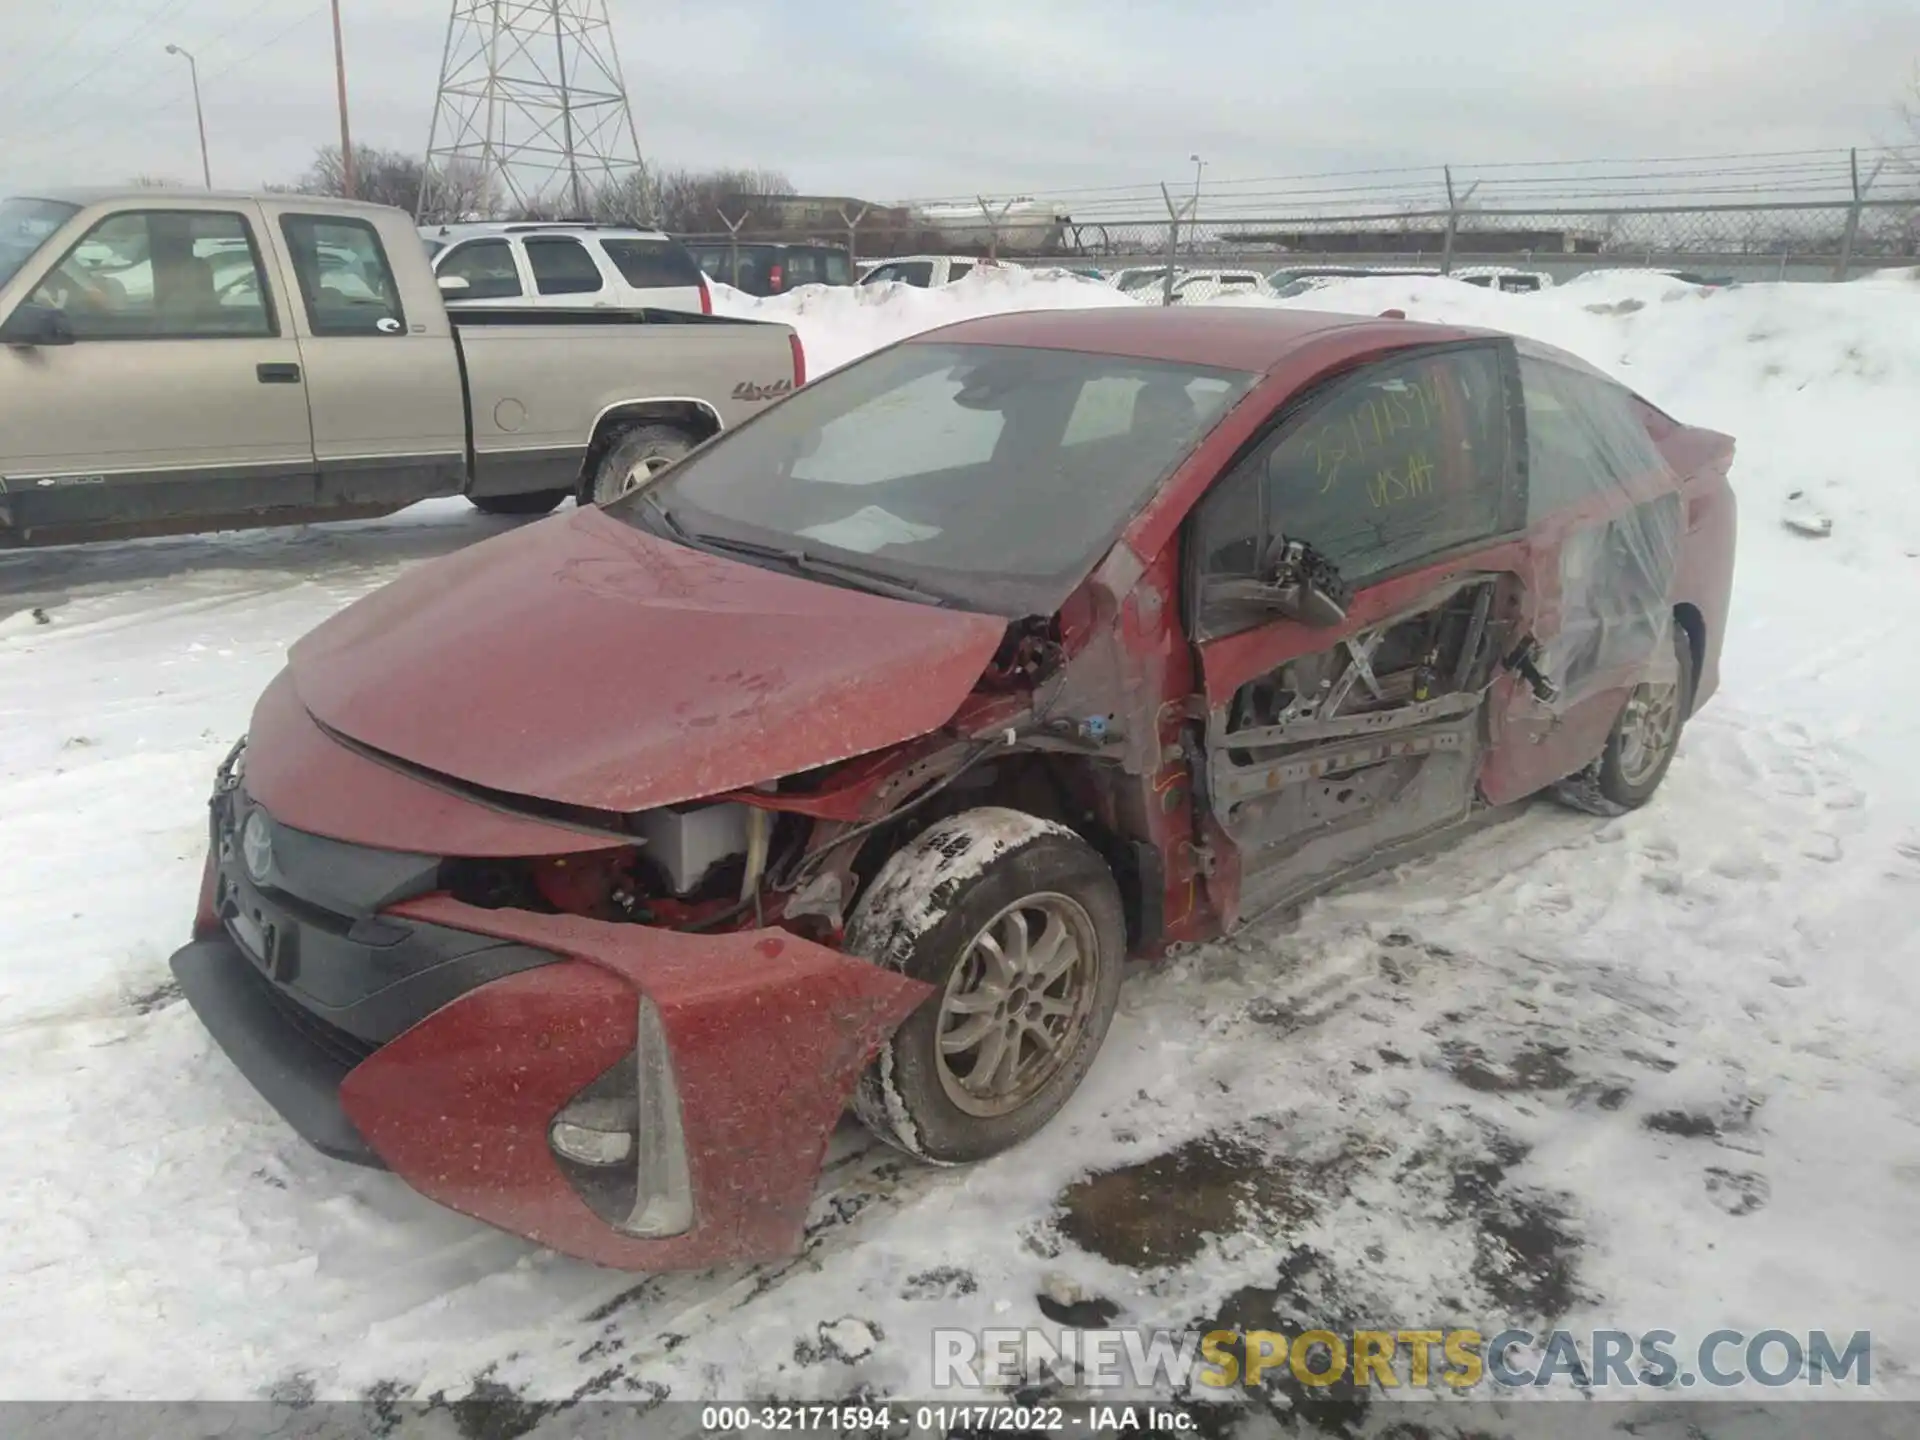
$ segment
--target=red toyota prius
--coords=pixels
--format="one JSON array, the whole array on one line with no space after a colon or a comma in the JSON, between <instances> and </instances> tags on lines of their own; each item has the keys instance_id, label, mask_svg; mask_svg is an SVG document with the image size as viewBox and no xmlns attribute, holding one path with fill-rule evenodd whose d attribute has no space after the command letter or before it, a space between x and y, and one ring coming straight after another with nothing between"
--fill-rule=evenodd
<instances>
[{"instance_id":1,"label":"red toyota prius","mask_svg":"<svg viewBox=\"0 0 1920 1440\"><path fill-rule=\"evenodd\" d=\"M418 567L300 639L216 778L210 852L192 941L172 961L188 1000L234 1063L298 1132L333 1157L386 1168L445 1205L576 1256L635 1270L697 1267L794 1251L830 1134L849 1107L885 1140L931 1162L970 1162L1013 1147L1047 1125L1093 1064L1113 1014L1124 959L1219 935L1541 792L1606 815L1647 803L1663 780L1688 715L1716 689L1735 545L1730 438L1681 423L1570 354L1496 333L1291 309L1136 308L998 315L923 334L827 376L603 507L585 507Z\"/></svg>"}]
</instances>

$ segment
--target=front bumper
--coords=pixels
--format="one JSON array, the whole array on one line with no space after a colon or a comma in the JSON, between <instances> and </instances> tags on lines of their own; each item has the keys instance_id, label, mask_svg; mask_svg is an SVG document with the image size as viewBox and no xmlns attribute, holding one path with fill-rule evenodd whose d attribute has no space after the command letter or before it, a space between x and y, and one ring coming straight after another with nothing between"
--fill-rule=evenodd
<instances>
[{"instance_id":1,"label":"front bumper","mask_svg":"<svg viewBox=\"0 0 1920 1440\"><path fill-rule=\"evenodd\" d=\"M377 1167L381 1163L339 1103L341 1082L374 1048L310 1016L276 990L232 939L216 938L192 943L175 953L170 964L187 1001L237 1069L302 1137L331 1158Z\"/></svg>"},{"instance_id":2,"label":"front bumper","mask_svg":"<svg viewBox=\"0 0 1920 1440\"><path fill-rule=\"evenodd\" d=\"M204 938L175 954L173 967L192 1006L237 1067L299 1133L327 1154L390 1168L413 1188L447 1206L576 1257L629 1270L692 1269L795 1253L827 1144L860 1072L886 1037L930 993L927 986L777 930L701 936L557 915L476 909L436 893L390 907L381 918L422 933L490 937L499 952L538 956L544 963L484 979L381 1044L331 1025L266 975L230 936ZM694 1224L678 1236L646 1240L620 1232L591 1210L563 1173L547 1139L554 1114L635 1047L641 994L658 1011L677 1084L694 1204Z\"/></svg>"}]
</instances>

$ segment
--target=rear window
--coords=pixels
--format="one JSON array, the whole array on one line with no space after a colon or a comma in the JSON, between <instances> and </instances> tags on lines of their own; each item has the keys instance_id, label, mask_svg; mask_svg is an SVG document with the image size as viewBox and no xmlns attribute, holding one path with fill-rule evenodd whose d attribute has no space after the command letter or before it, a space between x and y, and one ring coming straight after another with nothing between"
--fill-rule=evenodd
<instances>
[{"instance_id":1,"label":"rear window","mask_svg":"<svg viewBox=\"0 0 1920 1440\"><path fill-rule=\"evenodd\" d=\"M880 265L866 276L866 283L897 282L925 288L932 284L932 263L928 261L896 262Z\"/></svg>"},{"instance_id":2,"label":"rear window","mask_svg":"<svg viewBox=\"0 0 1920 1440\"><path fill-rule=\"evenodd\" d=\"M628 284L636 288L674 288L697 287L701 278L701 264L684 248L673 241L632 238L610 238L600 242L605 253Z\"/></svg>"},{"instance_id":3,"label":"rear window","mask_svg":"<svg viewBox=\"0 0 1920 1440\"><path fill-rule=\"evenodd\" d=\"M785 287L789 289L808 284L844 285L851 283L851 264L845 252L823 249L792 248L784 254Z\"/></svg>"}]
</instances>

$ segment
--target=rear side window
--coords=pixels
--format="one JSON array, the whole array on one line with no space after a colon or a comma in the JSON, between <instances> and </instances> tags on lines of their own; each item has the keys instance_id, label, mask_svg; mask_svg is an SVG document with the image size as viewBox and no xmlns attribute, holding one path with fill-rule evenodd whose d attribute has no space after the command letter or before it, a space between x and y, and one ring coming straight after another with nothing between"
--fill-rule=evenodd
<instances>
[{"instance_id":1,"label":"rear side window","mask_svg":"<svg viewBox=\"0 0 1920 1440\"><path fill-rule=\"evenodd\" d=\"M603 289L603 277L585 247L576 240L563 238L538 238L525 241L525 250L540 295L595 293Z\"/></svg>"},{"instance_id":2,"label":"rear side window","mask_svg":"<svg viewBox=\"0 0 1920 1440\"><path fill-rule=\"evenodd\" d=\"M1526 412L1531 519L1561 511L1571 521L1548 527L1559 543L1559 626L1541 659L1543 670L1572 693L1620 669L1643 665L1666 639L1670 591L1684 523L1681 499L1630 392L1606 379L1528 352L1522 341L1519 365ZM1648 478L1668 482L1649 493Z\"/></svg>"},{"instance_id":3,"label":"rear side window","mask_svg":"<svg viewBox=\"0 0 1920 1440\"><path fill-rule=\"evenodd\" d=\"M675 288L696 287L700 282L700 266L688 251L671 241L627 238L609 238L599 243L628 285L637 288Z\"/></svg>"},{"instance_id":4,"label":"rear side window","mask_svg":"<svg viewBox=\"0 0 1920 1440\"><path fill-rule=\"evenodd\" d=\"M406 327L398 286L375 227L367 221L338 217L286 215L280 223L297 276L312 333L317 337L404 334Z\"/></svg>"},{"instance_id":5,"label":"rear side window","mask_svg":"<svg viewBox=\"0 0 1920 1440\"><path fill-rule=\"evenodd\" d=\"M449 297L453 299L499 299L520 297L524 294L510 243L504 239L486 239L466 243L453 249L441 263L436 272L441 277L457 277L467 281L468 288Z\"/></svg>"},{"instance_id":6,"label":"rear side window","mask_svg":"<svg viewBox=\"0 0 1920 1440\"><path fill-rule=\"evenodd\" d=\"M1615 491L1635 478L1663 473L1666 463L1640 419L1629 392L1597 376L1590 375L1523 352L1519 361L1526 416L1529 482L1529 521Z\"/></svg>"},{"instance_id":7,"label":"rear side window","mask_svg":"<svg viewBox=\"0 0 1920 1440\"><path fill-rule=\"evenodd\" d=\"M959 280L968 274L974 267L971 261L955 261L950 263L949 278L950 282Z\"/></svg>"},{"instance_id":8,"label":"rear side window","mask_svg":"<svg viewBox=\"0 0 1920 1440\"><path fill-rule=\"evenodd\" d=\"M1308 543L1333 563L1348 582L1361 584L1463 545L1518 528L1521 518L1502 365L1495 346L1426 352L1369 366L1310 399L1269 439L1248 455L1215 488L1198 511L1195 542L1201 568L1201 624L1211 634L1225 633L1260 621L1238 606L1210 607L1208 580L1256 578L1273 545L1282 538Z\"/></svg>"}]
</instances>

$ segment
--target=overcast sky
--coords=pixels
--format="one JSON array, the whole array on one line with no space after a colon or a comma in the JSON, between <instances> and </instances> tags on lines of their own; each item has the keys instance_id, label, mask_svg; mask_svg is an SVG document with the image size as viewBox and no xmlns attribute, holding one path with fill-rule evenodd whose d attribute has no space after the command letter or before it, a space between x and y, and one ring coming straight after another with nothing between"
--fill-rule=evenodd
<instances>
[{"instance_id":1,"label":"overcast sky","mask_svg":"<svg viewBox=\"0 0 1920 1440\"><path fill-rule=\"evenodd\" d=\"M1920 55L1920 5L1913 0L1612 0L1603 4L1500 0L1342 0L1338 5L1233 0L737 0L609 0L643 148L655 162L777 167L808 191L890 199L982 191L1035 193L1167 179L1191 183L1194 151L1207 159L1209 180L1403 165L1804 150L1911 139L1896 111ZM216 185L292 179L337 131L327 6L305 0L0 0L0 186L121 181L140 173L196 180L198 163L186 63L163 50L172 41L197 55ZM423 150L450 0L344 0L355 140Z\"/></svg>"}]
</instances>

